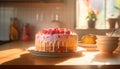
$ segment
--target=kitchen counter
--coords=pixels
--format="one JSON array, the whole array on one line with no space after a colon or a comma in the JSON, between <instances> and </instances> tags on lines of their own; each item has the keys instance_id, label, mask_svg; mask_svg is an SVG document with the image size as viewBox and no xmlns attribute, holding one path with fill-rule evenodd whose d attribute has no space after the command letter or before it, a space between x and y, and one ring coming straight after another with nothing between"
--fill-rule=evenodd
<instances>
[{"instance_id":1,"label":"kitchen counter","mask_svg":"<svg viewBox=\"0 0 120 69\"><path fill-rule=\"evenodd\" d=\"M113 55L103 54L102 55L98 53L100 52L98 51L84 51L81 55L77 56L68 57L60 58L51 58L45 57L35 56L30 53L27 50L29 47L34 46L34 41L26 42L18 41L14 41L16 42L12 42L2 45L0 45L0 64L3 65L57 65L55 66L64 65L120 65L120 57L119 50L115 51Z\"/></svg>"}]
</instances>

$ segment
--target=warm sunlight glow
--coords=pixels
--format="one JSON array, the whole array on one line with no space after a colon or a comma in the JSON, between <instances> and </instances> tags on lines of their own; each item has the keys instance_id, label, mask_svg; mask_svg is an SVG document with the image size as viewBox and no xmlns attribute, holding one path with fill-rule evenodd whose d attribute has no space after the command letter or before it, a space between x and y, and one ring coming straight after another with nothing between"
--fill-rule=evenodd
<instances>
[{"instance_id":1,"label":"warm sunlight glow","mask_svg":"<svg viewBox=\"0 0 120 69\"><path fill-rule=\"evenodd\" d=\"M110 18L114 18L112 17L117 18L119 15L119 10L115 8L115 7L119 8L120 4L119 5L119 0L77 0L76 5L76 17L77 21L76 26L77 29L86 29L90 28L91 23L92 24L94 25L95 23L95 27L91 27L97 29L109 29L110 25L109 27L108 19ZM92 10L94 12L97 19L94 24L93 20L92 22L91 20L95 17L91 17L93 16L88 12ZM117 24L116 27L117 29Z\"/></svg>"},{"instance_id":2,"label":"warm sunlight glow","mask_svg":"<svg viewBox=\"0 0 120 69\"><path fill-rule=\"evenodd\" d=\"M20 57L20 55L17 55L21 53L22 55L22 50L17 48L13 48L15 49L9 49L1 51L0 52L0 58L3 58L1 59L0 60L0 64L4 63L5 61L9 61ZM4 60L3 61L3 59L4 59Z\"/></svg>"},{"instance_id":3,"label":"warm sunlight glow","mask_svg":"<svg viewBox=\"0 0 120 69\"><path fill-rule=\"evenodd\" d=\"M94 56L100 52L93 52L95 53L91 52L93 53L89 52L84 52L84 54L83 52L84 56L80 56L82 57L68 59L67 61L64 61L60 63L56 64L57 65L94 65L93 59L96 57ZM105 63L101 63L99 62L98 66L100 63L100 65ZM84 61L79 61L79 60L83 60Z\"/></svg>"}]
</instances>

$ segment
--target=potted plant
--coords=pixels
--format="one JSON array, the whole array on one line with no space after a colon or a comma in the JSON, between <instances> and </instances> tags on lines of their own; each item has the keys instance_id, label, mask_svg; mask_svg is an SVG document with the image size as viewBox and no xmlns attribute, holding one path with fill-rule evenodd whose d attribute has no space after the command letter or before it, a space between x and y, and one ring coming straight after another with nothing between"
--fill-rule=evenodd
<instances>
[{"instance_id":1,"label":"potted plant","mask_svg":"<svg viewBox=\"0 0 120 69\"><path fill-rule=\"evenodd\" d=\"M116 17L112 14L108 19L110 29L114 29L117 22L117 17Z\"/></svg>"},{"instance_id":2,"label":"potted plant","mask_svg":"<svg viewBox=\"0 0 120 69\"><path fill-rule=\"evenodd\" d=\"M95 28L96 20L97 22L97 17L94 11L93 10L89 10L88 12L88 16L86 17L88 24L88 28Z\"/></svg>"},{"instance_id":3,"label":"potted plant","mask_svg":"<svg viewBox=\"0 0 120 69\"><path fill-rule=\"evenodd\" d=\"M118 25L119 29L120 27L120 0L116 0L118 1L115 3L117 3L115 7L119 12L118 19L117 17Z\"/></svg>"}]
</instances>

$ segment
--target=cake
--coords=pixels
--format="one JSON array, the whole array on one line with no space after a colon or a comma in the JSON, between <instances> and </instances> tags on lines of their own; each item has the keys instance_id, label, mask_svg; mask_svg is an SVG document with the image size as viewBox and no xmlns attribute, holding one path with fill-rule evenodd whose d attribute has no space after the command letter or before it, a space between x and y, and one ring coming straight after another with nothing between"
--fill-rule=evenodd
<instances>
[{"instance_id":1,"label":"cake","mask_svg":"<svg viewBox=\"0 0 120 69\"><path fill-rule=\"evenodd\" d=\"M43 52L58 52L62 53L65 52L75 52L77 50L78 40L78 35L77 34L72 32L68 29L62 28L51 28L49 29L44 29L40 32L37 33L35 37L35 41L36 51Z\"/></svg>"}]
</instances>

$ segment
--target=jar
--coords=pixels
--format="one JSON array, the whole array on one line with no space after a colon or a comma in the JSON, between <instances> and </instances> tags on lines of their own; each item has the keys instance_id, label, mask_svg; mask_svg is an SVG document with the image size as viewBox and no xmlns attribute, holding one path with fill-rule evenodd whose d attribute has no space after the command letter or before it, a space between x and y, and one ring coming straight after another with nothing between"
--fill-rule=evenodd
<instances>
[{"instance_id":1,"label":"jar","mask_svg":"<svg viewBox=\"0 0 120 69\"><path fill-rule=\"evenodd\" d=\"M16 18L11 18L10 29L10 35L9 33L10 40L18 40L19 38L19 30L18 19Z\"/></svg>"},{"instance_id":2,"label":"jar","mask_svg":"<svg viewBox=\"0 0 120 69\"><path fill-rule=\"evenodd\" d=\"M23 28L22 39L24 41L29 41L30 39L30 29L29 24L25 24Z\"/></svg>"}]
</instances>

